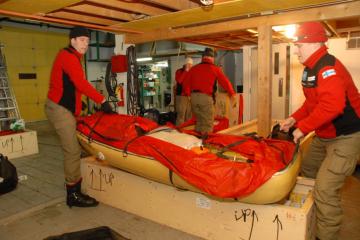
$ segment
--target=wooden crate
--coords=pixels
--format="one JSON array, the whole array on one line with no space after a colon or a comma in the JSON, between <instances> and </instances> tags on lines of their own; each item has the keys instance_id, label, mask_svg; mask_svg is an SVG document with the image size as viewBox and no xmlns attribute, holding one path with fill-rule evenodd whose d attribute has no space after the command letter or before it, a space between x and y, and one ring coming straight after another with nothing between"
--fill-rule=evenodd
<instances>
[{"instance_id":1,"label":"wooden crate","mask_svg":"<svg viewBox=\"0 0 360 240\"><path fill-rule=\"evenodd\" d=\"M295 202L287 202L282 204L260 205L245 204L239 202L215 200L205 195L188 191L181 191L173 187L148 180L112 167L103 162L96 161L93 157L82 159L81 169L83 178L83 190L101 202L123 210L157 222L206 239L217 240L290 240L314 240L314 218L315 208L313 198L309 192L313 187L313 181L299 179L291 195ZM296 203L301 198L305 201L301 204ZM295 207L289 205L300 205Z\"/></svg>"},{"instance_id":2,"label":"wooden crate","mask_svg":"<svg viewBox=\"0 0 360 240\"><path fill-rule=\"evenodd\" d=\"M8 135L0 136L0 153L6 156L10 159L12 159L20 157L38 153L39 152L38 147L37 136L36 131L28 130L26 130L26 131L18 133Z\"/></svg>"}]
</instances>

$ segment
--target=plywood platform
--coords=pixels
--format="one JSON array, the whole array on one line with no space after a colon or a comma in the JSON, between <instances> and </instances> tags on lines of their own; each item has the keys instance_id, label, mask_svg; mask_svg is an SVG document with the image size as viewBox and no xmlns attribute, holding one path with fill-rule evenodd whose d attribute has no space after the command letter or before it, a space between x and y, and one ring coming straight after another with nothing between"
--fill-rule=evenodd
<instances>
[{"instance_id":1,"label":"plywood platform","mask_svg":"<svg viewBox=\"0 0 360 240\"><path fill-rule=\"evenodd\" d=\"M104 203L126 211L203 238L215 240L219 239L236 240L246 239L257 240L286 240L290 239L297 240L314 239L314 203L310 192L313 182L299 179L293 193L294 199L303 197L304 202L300 198L299 203L289 202L285 204L257 205L246 204L238 202L218 201L204 195L188 191L181 191L176 188L145 179L109 166L90 157L82 160L81 168L83 177L83 189L90 195ZM298 207L286 205L300 205Z\"/></svg>"}]
</instances>

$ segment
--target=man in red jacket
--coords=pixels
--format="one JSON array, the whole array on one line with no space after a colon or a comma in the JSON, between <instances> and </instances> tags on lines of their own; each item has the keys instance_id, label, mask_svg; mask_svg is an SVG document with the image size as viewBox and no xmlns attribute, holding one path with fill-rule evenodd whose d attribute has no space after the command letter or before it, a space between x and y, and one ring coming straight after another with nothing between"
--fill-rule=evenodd
<instances>
[{"instance_id":1,"label":"man in red jacket","mask_svg":"<svg viewBox=\"0 0 360 240\"><path fill-rule=\"evenodd\" d=\"M175 74L176 86L176 112L177 114L176 125L179 126L190 119L192 116L191 106L190 99L190 95L183 90L187 87L182 86L184 84L183 80L184 80L187 73L188 73L192 66L193 62L192 58L188 57L185 59L185 63L182 68L178 69Z\"/></svg>"},{"instance_id":2,"label":"man in red jacket","mask_svg":"<svg viewBox=\"0 0 360 240\"><path fill-rule=\"evenodd\" d=\"M45 107L45 112L50 122L54 127L60 139L61 145L64 155L64 170L67 193L67 206L89 207L99 204L95 199L81 193L80 155L81 149L76 136L76 121L75 116L79 115L81 111L81 96L84 94L101 105L101 110L107 113L112 113L111 105L106 101L104 96L97 92L95 88L87 81L81 63L81 59L88 49L90 34L86 28L80 27L74 27L70 32L70 42L69 47L60 50L53 64L51 74L47 101Z\"/></svg>"},{"instance_id":3,"label":"man in red jacket","mask_svg":"<svg viewBox=\"0 0 360 240\"><path fill-rule=\"evenodd\" d=\"M217 88L217 82L225 89L232 98L233 102L236 95L230 82L219 67L214 64L214 50L206 47L203 53L202 62L191 68L184 80L184 88L185 94L191 94L191 104L192 110L196 118L196 123L195 130L201 134L205 138L207 134L213 131L214 111L215 96Z\"/></svg>"},{"instance_id":4,"label":"man in red jacket","mask_svg":"<svg viewBox=\"0 0 360 240\"><path fill-rule=\"evenodd\" d=\"M344 184L345 178L353 173L360 153L360 95L349 73L340 61L328 53L325 44L327 37L322 24L318 22L308 22L299 26L297 33L298 40L295 42L296 50L299 60L305 67L302 77L303 90L306 100L300 108L281 124L281 128L286 131L295 124L296 129L293 133L295 143L310 131L315 131L316 135L310 146L309 150L303 160L302 167L302 174L307 177L316 178L316 182L314 190L314 196L317 209L317 238L323 240L334 240L338 238L342 216L342 211L340 203L340 190Z\"/></svg>"}]
</instances>

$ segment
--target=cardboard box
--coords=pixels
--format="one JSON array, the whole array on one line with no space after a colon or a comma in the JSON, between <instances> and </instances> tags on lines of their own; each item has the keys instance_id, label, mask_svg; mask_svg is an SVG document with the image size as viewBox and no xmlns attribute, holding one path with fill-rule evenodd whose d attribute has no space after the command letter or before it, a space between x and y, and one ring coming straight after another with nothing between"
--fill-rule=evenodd
<instances>
[{"instance_id":1,"label":"cardboard box","mask_svg":"<svg viewBox=\"0 0 360 240\"><path fill-rule=\"evenodd\" d=\"M26 131L18 133L8 135L0 136L0 153L6 156L10 159L21 157L29 155L38 153L39 152L38 147L37 136L36 131L26 130Z\"/></svg>"},{"instance_id":2,"label":"cardboard box","mask_svg":"<svg viewBox=\"0 0 360 240\"><path fill-rule=\"evenodd\" d=\"M218 201L202 194L179 190L174 187L148 180L112 167L103 162L96 161L93 157L82 159L81 168L83 179L83 188L86 193L94 197L101 202L134 214L203 238L213 240L290 240L311 240L315 239L314 231L315 223L314 219L315 209L313 198L309 192L313 187L313 180L299 179L291 195L291 199L281 204L255 205L232 201Z\"/></svg>"}]
</instances>

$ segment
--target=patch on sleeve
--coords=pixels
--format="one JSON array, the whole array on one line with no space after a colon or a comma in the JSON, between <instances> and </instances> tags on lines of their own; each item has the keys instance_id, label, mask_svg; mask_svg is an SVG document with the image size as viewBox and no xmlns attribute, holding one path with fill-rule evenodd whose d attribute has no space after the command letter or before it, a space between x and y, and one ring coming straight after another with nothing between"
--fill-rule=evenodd
<instances>
[{"instance_id":1,"label":"patch on sleeve","mask_svg":"<svg viewBox=\"0 0 360 240\"><path fill-rule=\"evenodd\" d=\"M325 71L322 73L323 80L324 79L331 76L336 75L336 73L335 69L329 69Z\"/></svg>"}]
</instances>

